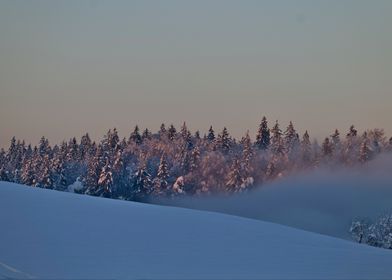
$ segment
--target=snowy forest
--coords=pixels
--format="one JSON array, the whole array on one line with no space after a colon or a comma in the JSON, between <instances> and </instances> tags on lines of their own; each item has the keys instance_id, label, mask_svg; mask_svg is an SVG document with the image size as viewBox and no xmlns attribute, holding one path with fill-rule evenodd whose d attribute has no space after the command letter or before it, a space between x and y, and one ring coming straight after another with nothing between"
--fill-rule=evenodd
<instances>
[{"instance_id":1,"label":"snowy forest","mask_svg":"<svg viewBox=\"0 0 392 280\"><path fill-rule=\"evenodd\" d=\"M168 128L163 123L158 132L154 133L147 129L141 132L137 125L128 138L120 139L117 129L109 130L100 142L93 142L87 133L79 141L74 137L67 142L52 146L46 138L42 137L37 147L12 137L8 150L0 149L0 179L36 187L81 193L96 196L138 201L145 201L154 196L170 197L180 195L194 195L243 192L262 185L266 182L297 172L321 167L354 166L364 164L379 154L392 151L392 137L388 139L382 129L372 129L359 134L353 125L342 136L337 129L320 144L316 140L312 140L307 131L302 135L297 132L292 122L283 130L277 120L270 128L264 116L257 131L256 139L252 140L248 133L239 140L231 137L227 129L217 132L211 126L206 134L202 136L199 131L191 133L185 124L178 130L171 124Z\"/></svg>"}]
</instances>

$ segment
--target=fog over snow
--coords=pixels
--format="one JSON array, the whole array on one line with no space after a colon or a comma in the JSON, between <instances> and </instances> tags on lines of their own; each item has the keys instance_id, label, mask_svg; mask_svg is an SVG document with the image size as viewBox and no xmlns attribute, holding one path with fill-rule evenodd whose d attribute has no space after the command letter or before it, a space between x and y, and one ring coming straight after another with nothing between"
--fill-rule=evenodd
<instances>
[{"instance_id":1,"label":"fog over snow","mask_svg":"<svg viewBox=\"0 0 392 280\"><path fill-rule=\"evenodd\" d=\"M353 219L360 218L374 219L385 213L392 212L392 155L388 154L379 157L363 166L352 168L321 168L313 171L297 174L256 187L253 191L241 195L206 197L197 198L193 197L157 201L159 203L191 208L220 212L278 223L311 231L346 239L350 239L349 228Z\"/></svg>"}]
</instances>

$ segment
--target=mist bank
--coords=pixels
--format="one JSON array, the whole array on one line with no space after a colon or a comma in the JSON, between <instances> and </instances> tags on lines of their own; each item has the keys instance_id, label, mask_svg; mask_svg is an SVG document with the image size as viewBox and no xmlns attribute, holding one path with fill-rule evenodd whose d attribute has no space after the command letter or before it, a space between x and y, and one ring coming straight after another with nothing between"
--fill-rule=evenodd
<instances>
[{"instance_id":1,"label":"mist bank","mask_svg":"<svg viewBox=\"0 0 392 280\"><path fill-rule=\"evenodd\" d=\"M352 168L322 168L289 176L257 187L246 193L222 196L186 197L156 200L155 203L202 210L214 211L261 220L282 224L310 231L346 239L350 239L349 228L352 220L359 218L375 219L380 215L387 212L392 212L392 154L379 157L363 166Z\"/></svg>"}]
</instances>

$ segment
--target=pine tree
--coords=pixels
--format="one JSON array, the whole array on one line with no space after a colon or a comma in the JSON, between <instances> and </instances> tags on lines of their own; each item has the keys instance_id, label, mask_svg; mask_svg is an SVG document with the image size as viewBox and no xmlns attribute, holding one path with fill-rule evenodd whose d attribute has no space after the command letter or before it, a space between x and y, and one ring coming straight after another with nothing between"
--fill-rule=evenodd
<instances>
[{"instance_id":1,"label":"pine tree","mask_svg":"<svg viewBox=\"0 0 392 280\"><path fill-rule=\"evenodd\" d=\"M311 162L312 156L312 148L310 138L307 130L305 132L302 139L301 145L301 149L302 159L305 164L307 164Z\"/></svg>"},{"instance_id":2,"label":"pine tree","mask_svg":"<svg viewBox=\"0 0 392 280\"><path fill-rule=\"evenodd\" d=\"M82 136L81 141L79 148L80 160L85 160L87 157L92 155L92 142L88 133L86 133L86 134Z\"/></svg>"},{"instance_id":3,"label":"pine tree","mask_svg":"<svg viewBox=\"0 0 392 280\"><path fill-rule=\"evenodd\" d=\"M88 164L86 177L84 178L83 183L86 188L86 193L92 195L100 195L98 189L98 181L100 177L100 173L104 165L104 159L106 163L106 161L104 157L104 149L102 145L103 144L100 144L97 149L96 153L93 158L90 159Z\"/></svg>"},{"instance_id":4,"label":"pine tree","mask_svg":"<svg viewBox=\"0 0 392 280\"><path fill-rule=\"evenodd\" d=\"M270 130L269 130L267 121L265 116L264 115L260 124L258 132L256 138L256 145L259 149L264 150L268 149L268 148L270 144Z\"/></svg>"},{"instance_id":5,"label":"pine tree","mask_svg":"<svg viewBox=\"0 0 392 280\"><path fill-rule=\"evenodd\" d=\"M292 124L291 120L284 134L284 137L285 149L289 155L293 153L296 149L299 141L298 140L298 135L295 130L294 127L293 122Z\"/></svg>"},{"instance_id":6,"label":"pine tree","mask_svg":"<svg viewBox=\"0 0 392 280\"><path fill-rule=\"evenodd\" d=\"M341 143L340 138L340 134L338 130L336 128L335 131L331 136L332 142L335 148L340 148Z\"/></svg>"},{"instance_id":7,"label":"pine tree","mask_svg":"<svg viewBox=\"0 0 392 280\"><path fill-rule=\"evenodd\" d=\"M111 197L112 193L113 183L112 169L109 160L107 160L101 171L98 181L98 188L96 194L96 195L106 197Z\"/></svg>"},{"instance_id":8,"label":"pine tree","mask_svg":"<svg viewBox=\"0 0 392 280\"><path fill-rule=\"evenodd\" d=\"M79 158L79 146L75 137L74 137L69 141L68 145L67 158L67 160L77 162Z\"/></svg>"},{"instance_id":9,"label":"pine tree","mask_svg":"<svg viewBox=\"0 0 392 280\"><path fill-rule=\"evenodd\" d=\"M279 126L279 124L277 120L275 124L275 125L271 131L272 132L271 145L271 149L274 155L279 156L285 155L284 154L284 143L282 137L282 132Z\"/></svg>"},{"instance_id":10,"label":"pine tree","mask_svg":"<svg viewBox=\"0 0 392 280\"><path fill-rule=\"evenodd\" d=\"M241 191L243 183L244 183L244 179L241 173L241 167L239 159L235 159L232 164L230 171L227 177L226 186L226 190L230 192L237 192Z\"/></svg>"},{"instance_id":11,"label":"pine tree","mask_svg":"<svg viewBox=\"0 0 392 280\"><path fill-rule=\"evenodd\" d=\"M360 147L359 156L359 160L361 163L365 163L366 162L370 159L371 155L371 151L368 145L369 139L367 138L367 134L365 133L363 137L362 143L361 143Z\"/></svg>"},{"instance_id":12,"label":"pine tree","mask_svg":"<svg viewBox=\"0 0 392 280\"><path fill-rule=\"evenodd\" d=\"M200 132L201 131L197 130L194 135L194 137L196 140L197 141L201 140L200 133Z\"/></svg>"},{"instance_id":13,"label":"pine tree","mask_svg":"<svg viewBox=\"0 0 392 280\"><path fill-rule=\"evenodd\" d=\"M118 149L117 153L115 157L113 167L112 174L113 180L112 197L119 197L123 199L126 199L129 195L130 190L129 189L129 184L130 182L128 174L129 173L124 162L122 149Z\"/></svg>"},{"instance_id":14,"label":"pine tree","mask_svg":"<svg viewBox=\"0 0 392 280\"><path fill-rule=\"evenodd\" d=\"M53 160L53 170L54 176L53 174L54 179L53 186L54 184L54 189L62 191L66 190L67 186L68 186L66 177L66 173L64 165L64 159L61 154L58 154Z\"/></svg>"},{"instance_id":15,"label":"pine tree","mask_svg":"<svg viewBox=\"0 0 392 280\"><path fill-rule=\"evenodd\" d=\"M142 142L142 136L140 134L138 125L136 125L134 130L131 134L129 138L129 142L133 142L137 144L138 145L140 145Z\"/></svg>"},{"instance_id":16,"label":"pine tree","mask_svg":"<svg viewBox=\"0 0 392 280\"><path fill-rule=\"evenodd\" d=\"M265 174L265 176L267 180L271 180L275 178L277 175L276 167L275 163L275 159L273 158L268 164Z\"/></svg>"},{"instance_id":17,"label":"pine tree","mask_svg":"<svg viewBox=\"0 0 392 280\"><path fill-rule=\"evenodd\" d=\"M193 172L199 169L200 157L200 150L198 146L196 146L192 151L191 157L190 170L192 172Z\"/></svg>"},{"instance_id":18,"label":"pine tree","mask_svg":"<svg viewBox=\"0 0 392 280\"><path fill-rule=\"evenodd\" d=\"M168 136L169 140L173 141L175 138L177 133L176 129L173 124L171 124L168 130Z\"/></svg>"},{"instance_id":19,"label":"pine tree","mask_svg":"<svg viewBox=\"0 0 392 280\"><path fill-rule=\"evenodd\" d=\"M190 133L186 125L186 122L184 122L181 128L181 133L180 131L181 136L183 139L187 139L188 135L189 133L190 135Z\"/></svg>"},{"instance_id":20,"label":"pine tree","mask_svg":"<svg viewBox=\"0 0 392 280\"><path fill-rule=\"evenodd\" d=\"M161 140L165 137L167 136L167 131L164 123L162 123L160 127L159 134L159 136Z\"/></svg>"},{"instance_id":21,"label":"pine tree","mask_svg":"<svg viewBox=\"0 0 392 280\"><path fill-rule=\"evenodd\" d=\"M49 154L50 151L49 142L43 135L40 140L38 149L39 151L39 155L42 157L47 154Z\"/></svg>"},{"instance_id":22,"label":"pine tree","mask_svg":"<svg viewBox=\"0 0 392 280\"><path fill-rule=\"evenodd\" d=\"M35 181L35 173L33 169L33 160L31 159L27 159L23 164L23 166L21 176L21 182L26 185L31 186L33 186Z\"/></svg>"},{"instance_id":23,"label":"pine tree","mask_svg":"<svg viewBox=\"0 0 392 280\"><path fill-rule=\"evenodd\" d=\"M253 151L251 139L249 135L249 131L247 131L246 136L245 136L243 141L242 158L243 165L245 173L245 177L249 177L252 171L251 167L251 163L254 153Z\"/></svg>"},{"instance_id":24,"label":"pine tree","mask_svg":"<svg viewBox=\"0 0 392 280\"><path fill-rule=\"evenodd\" d=\"M147 168L145 163L141 163L141 164L136 173L134 174L133 183L131 187L132 199L138 201L140 201L145 200L152 190L152 184L151 175L148 173Z\"/></svg>"},{"instance_id":25,"label":"pine tree","mask_svg":"<svg viewBox=\"0 0 392 280\"><path fill-rule=\"evenodd\" d=\"M152 135L150 131L146 128L143 133L142 136L142 140L150 140L152 139Z\"/></svg>"},{"instance_id":26,"label":"pine tree","mask_svg":"<svg viewBox=\"0 0 392 280\"><path fill-rule=\"evenodd\" d=\"M215 133L211 125L208 132L208 134L207 138L209 142L213 142L215 139Z\"/></svg>"},{"instance_id":27,"label":"pine tree","mask_svg":"<svg viewBox=\"0 0 392 280\"><path fill-rule=\"evenodd\" d=\"M154 180L154 194L157 195L161 195L166 190L168 186L168 182L167 181L169 177L168 172L168 167L167 162L164 155L162 155L160 161L156 178Z\"/></svg>"},{"instance_id":28,"label":"pine tree","mask_svg":"<svg viewBox=\"0 0 392 280\"><path fill-rule=\"evenodd\" d=\"M216 145L217 149L221 151L225 154L229 153L229 152L231 148L231 140L230 138L226 127L224 127L221 134L219 134L217 139L216 140Z\"/></svg>"},{"instance_id":29,"label":"pine tree","mask_svg":"<svg viewBox=\"0 0 392 280\"><path fill-rule=\"evenodd\" d=\"M326 137L322 145L322 152L324 157L329 158L332 156L333 150L332 143L331 145L330 141L328 137Z\"/></svg>"},{"instance_id":30,"label":"pine tree","mask_svg":"<svg viewBox=\"0 0 392 280\"><path fill-rule=\"evenodd\" d=\"M357 135L357 130L353 127L355 126L351 125L349 131L346 136L346 145L344 153L345 160L348 164L349 163L353 161L356 161L355 155L356 155L357 146L358 142Z\"/></svg>"}]
</instances>

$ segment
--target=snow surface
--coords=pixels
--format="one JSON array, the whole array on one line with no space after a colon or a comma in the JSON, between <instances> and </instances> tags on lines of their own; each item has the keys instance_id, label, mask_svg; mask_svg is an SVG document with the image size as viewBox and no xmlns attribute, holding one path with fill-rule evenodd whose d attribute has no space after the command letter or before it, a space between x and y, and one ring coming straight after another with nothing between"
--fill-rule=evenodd
<instances>
[{"instance_id":1,"label":"snow surface","mask_svg":"<svg viewBox=\"0 0 392 280\"><path fill-rule=\"evenodd\" d=\"M106 199L41 189L0 182L0 279L44 278L61 279L229 279L392 279L392 251L376 248L266 222L216 213Z\"/></svg>"}]
</instances>

